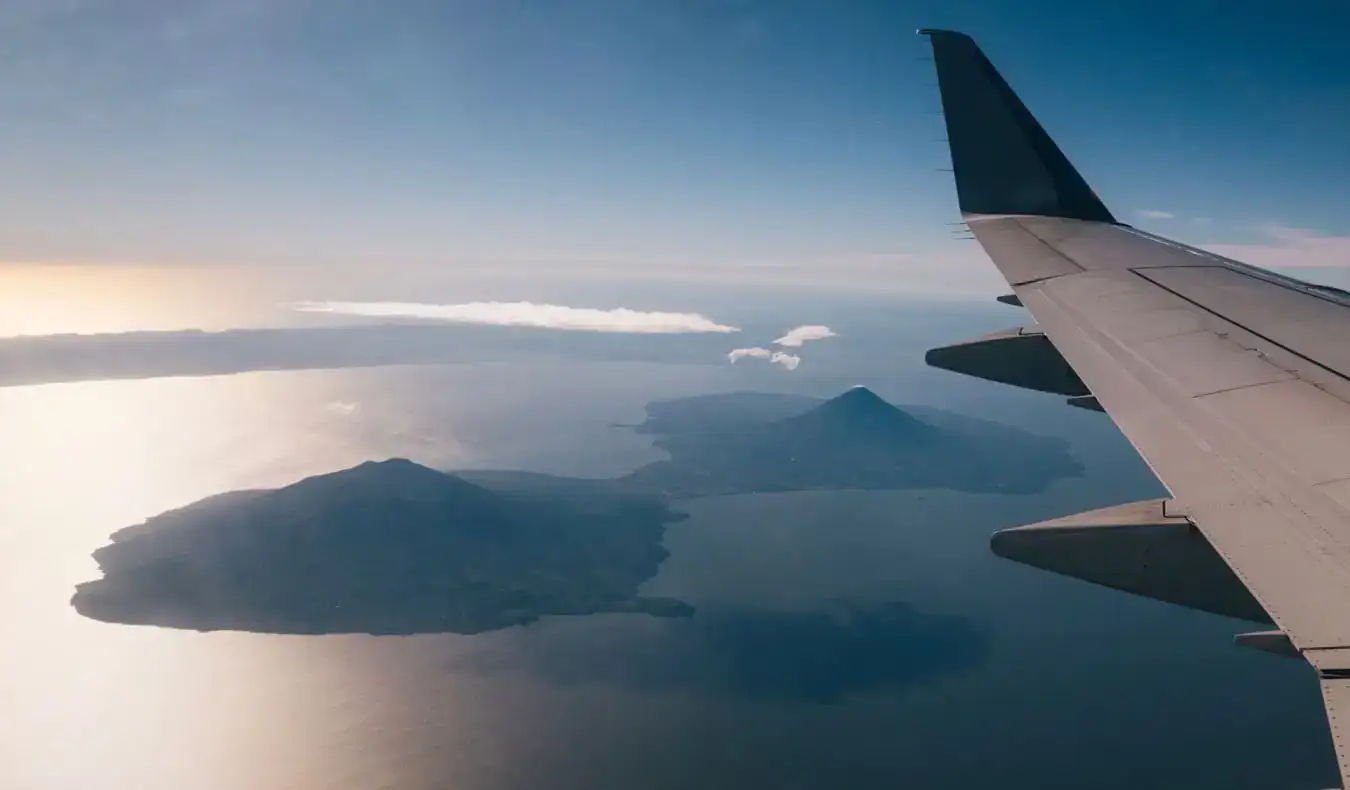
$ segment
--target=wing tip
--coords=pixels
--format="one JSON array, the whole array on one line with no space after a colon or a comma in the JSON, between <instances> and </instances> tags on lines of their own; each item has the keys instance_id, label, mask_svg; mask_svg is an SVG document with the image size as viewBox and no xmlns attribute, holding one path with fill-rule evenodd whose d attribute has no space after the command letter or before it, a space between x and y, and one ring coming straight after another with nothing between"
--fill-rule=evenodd
<instances>
[{"instance_id":1,"label":"wing tip","mask_svg":"<svg viewBox=\"0 0 1350 790\"><path fill-rule=\"evenodd\" d=\"M970 35L957 31L935 28L919 28L918 33L931 39L961 211L972 214L1027 214L1117 223L1112 214L1048 135Z\"/></svg>"}]
</instances>

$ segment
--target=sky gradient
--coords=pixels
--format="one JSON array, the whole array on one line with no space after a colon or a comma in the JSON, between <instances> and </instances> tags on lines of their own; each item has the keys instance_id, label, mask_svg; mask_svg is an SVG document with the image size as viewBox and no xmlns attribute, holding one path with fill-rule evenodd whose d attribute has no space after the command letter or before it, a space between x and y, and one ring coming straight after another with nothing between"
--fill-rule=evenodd
<instances>
[{"instance_id":1,"label":"sky gradient","mask_svg":"<svg viewBox=\"0 0 1350 790\"><path fill-rule=\"evenodd\" d=\"M1350 261L1345 191L1350 172L1350 50L1342 45L1350 8L1333 2L1050 2L842 0L398 0L382 3L347 0L19 0L0 5L0 261L151 264L532 266L631 274L744 267L768 282L782 265L867 279L923 280L952 267L987 285L996 276L971 242L952 241L945 223L958 220L929 54L919 26L952 27L972 33L1113 211L1139 227L1276 266Z\"/></svg>"}]
</instances>

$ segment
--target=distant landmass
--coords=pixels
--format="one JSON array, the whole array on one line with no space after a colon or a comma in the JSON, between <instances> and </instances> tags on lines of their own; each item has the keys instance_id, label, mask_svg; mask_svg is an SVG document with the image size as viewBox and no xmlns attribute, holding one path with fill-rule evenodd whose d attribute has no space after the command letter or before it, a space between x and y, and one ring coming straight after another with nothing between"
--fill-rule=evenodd
<instances>
[{"instance_id":1,"label":"distant landmass","mask_svg":"<svg viewBox=\"0 0 1350 790\"><path fill-rule=\"evenodd\" d=\"M305 479L280 489L221 494L119 531L94 555L105 577L78 586L72 604L84 615L99 620L200 630L238 630L273 633L475 633L533 622L543 616L619 612L688 616L693 608L678 600L638 596L638 585L655 575L667 553L662 544L666 525L683 517L668 504L673 499L743 493L805 490L937 488L976 492L1019 493L1039 491L1057 479L1082 473L1064 441L933 409L894 406L860 386L829 400L757 393L737 393L655 402L637 431L657 435L655 444L671 455L614 480L585 480L514 471L439 471L399 458Z\"/></svg>"},{"instance_id":2,"label":"distant landmass","mask_svg":"<svg viewBox=\"0 0 1350 790\"><path fill-rule=\"evenodd\" d=\"M103 621L205 630L223 629L296 634L339 633L404 634L441 632L474 633L528 623L546 615L634 612L663 616L689 615L693 608L676 600L637 596L636 587L654 574L667 553L661 545L665 524L681 518L657 498L625 494L597 485L563 498L547 492L493 490L400 458L313 477L277 490L237 492L207 499L115 533L112 543L93 554L106 576L78 587L72 603L83 615Z\"/></svg>"},{"instance_id":3,"label":"distant landmass","mask_svg":"<svg viewBox=\"0 0 1350 790\"><path fill-rule=\"evenodd\" d=\"M1069 453L1068 442L936 409L893 406L865 387L856 387L832 399L747 392L700 396L649 404L647 421L636 430L657 435L656 445L669 453L670 459L649 464L618 480L622 484L676 498L757 492L847 489L871 490L933 488L1010 494L1038 492L1056 480L1081 474L1082 467Z\"/></svg>"}]
</instances>

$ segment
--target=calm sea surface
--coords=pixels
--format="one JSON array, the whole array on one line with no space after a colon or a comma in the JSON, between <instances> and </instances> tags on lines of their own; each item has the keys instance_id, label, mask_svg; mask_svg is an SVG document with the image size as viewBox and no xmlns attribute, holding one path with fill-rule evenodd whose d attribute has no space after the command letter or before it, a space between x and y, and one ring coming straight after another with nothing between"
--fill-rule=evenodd
<instances>
[{"instance_id":1,"label":"calm sea surface","mask_svg":"<svg viewBox=\"0 0 1350 790\"><path fill-rule=\"evenodd\" d=\"M68 384L0 390L0 787L39 790L343 790L400 789L980 787L998 781L1017 788L1314 788L1334 782L1334 766L1315 682L1302 664L1233 648L1230 635L1249 625L1161 605L1014 565L990 555L986 538L994 529L1158 494L1159 488L1104 418L1033 400L1006 415L1026 429L1071 436L1089 474L1032 497L967 496L941 492L829 493L733 497L686 502L691 518L668 530L669 559L643 592L681 597L699 608L688 621L620 615L548 619L532 626L475 636L287 637L116 626L82 619L67 604L75 584L97 575L90 553L118 528L222 490L277 485L378 457L402 456L440 467L518 468L581 476L613 475L658 457L648 440L613 425L638 422L646 401L721 389L720 367L539 362ZM969 414L989 390L974 385L959 399ZM900 403L924 398L882 388Z\"/></svg>"}]
</instances>

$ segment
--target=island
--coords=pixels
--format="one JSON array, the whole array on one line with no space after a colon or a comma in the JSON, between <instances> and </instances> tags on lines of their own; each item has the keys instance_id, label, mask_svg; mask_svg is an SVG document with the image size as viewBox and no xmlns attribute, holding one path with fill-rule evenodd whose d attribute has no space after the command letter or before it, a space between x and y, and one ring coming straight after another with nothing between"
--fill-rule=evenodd
<instances>
[{"instance_id":1,"label":"island","mask_svg":"<svg viewBox=\"0 0 1350 790\"><path fill-rule=\"evenodd\" d=\"M78 586L72 602L79 613L98 620L209 631L222 629L291 634L366 633L371 634L474 633L530 623L543 616L625 612L687 617L693 608L679 600L639 597L636 586L653 575L667 554L661 543L666 524L681 518L659 499L599 485L575 489L566 497L544 490L493 490L403 459L393 459L308 478L277 490L236 492L210 498L120 531L94 555L105 577Z\"/></svg>"},{"instance_id":2,"label":"island","mask_svg":"<svg viewBox=\"0 0 1350 790\"><path fill-rule=\"evenodd\" d=\"M193 629L295 634L364 633L369 634L474 633L527 624L549 615L634 613L665 617L689 616L694 609L683 601L638 595L638 586L654 576L667 553L662 543L667 525L684 517L671 502L702 496L821 490L943 489L1008 494L1033 492L1082 471L1063 441L935 409L894 406L862 386L829 399L742 392L655 402L637 431L650 434L669 456L613 480L576 479L512 470L438 471L405 459L368 462L273 490L224 493L121 530L94 554L104 578L78 585L72 603L81 614L102 621Z\"/></svg>"},{"instance_id":3,"label":"island","mask_svg":"<svg viewBox=\"0 0 1350 790\"><path fill-rule=\"evenodd\" d=\"M812 490L898 490L928 488L980 493L1022 494L1039 492L1055 481L1083 474L1064 439L1039 436L1000 424L927 407L896 407L862 385L828 400L791 395L742 392L691 397L649 404L648 419L635 430L657 436L655 444L670 455L618 479L619 484L673 498Z\"/></svg>"}]
</instances>

